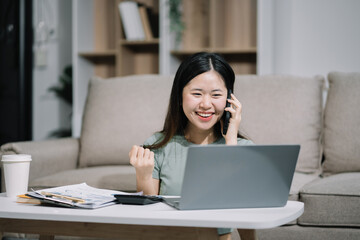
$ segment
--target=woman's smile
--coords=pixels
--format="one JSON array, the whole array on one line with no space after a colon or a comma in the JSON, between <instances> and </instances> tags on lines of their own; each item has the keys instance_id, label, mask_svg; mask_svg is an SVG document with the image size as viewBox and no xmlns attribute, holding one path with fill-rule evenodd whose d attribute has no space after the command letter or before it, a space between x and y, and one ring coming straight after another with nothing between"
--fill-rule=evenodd
<instances>
[{"instance_id":1,"label":"woman's smile","mask_svg":"<svg viewBox=\"0 0 360 240\"><path fill-rule=\"evenodd\" d=\"M210 121L213 118L214 114L215 113L201 112L196 112L197 115L200 120L206 122Z\"/></svg>"}]
</instances>

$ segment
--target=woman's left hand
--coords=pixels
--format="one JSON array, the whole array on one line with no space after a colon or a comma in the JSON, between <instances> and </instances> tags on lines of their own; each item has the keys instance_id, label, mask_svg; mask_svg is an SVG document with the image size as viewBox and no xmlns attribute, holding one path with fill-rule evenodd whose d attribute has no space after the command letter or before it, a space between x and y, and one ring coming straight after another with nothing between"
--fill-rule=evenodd
<instances>
[{"instance_id":1,"label":"woman's left hand","mask_svg":"<svg viewBox=\"0 0 360 240\"><path fill-rule=\"evenodd\" d=\"M242 106L240 102L235 96L234 94L231 94L231 99L226 100L230 103L230 107L225 108L225 111L230 111L231 115L229 122L228 129L226 135L224 136L227 145L237 145L237 135L239 130L241 119Z\"/></svg>"}]
</instances>

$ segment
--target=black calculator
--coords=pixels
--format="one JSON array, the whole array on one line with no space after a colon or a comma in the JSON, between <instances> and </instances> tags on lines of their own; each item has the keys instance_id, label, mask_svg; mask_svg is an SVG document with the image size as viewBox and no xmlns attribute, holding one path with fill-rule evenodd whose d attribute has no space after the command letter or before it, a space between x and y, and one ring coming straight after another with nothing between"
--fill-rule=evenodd
<instances>
[{"instance_id":1,"label":"black calculator","mask_svg":"<svg viewBox=\"0 0 360 240\"><path fill-rule=\"evenodd\" d=\"M115 194L114 197L115 197L117 202L122 204L141 205L145 205L157 203L163 201L163 198L159 196L155 196L139 195L131 195Z\"/></svg>"}]
</instances>

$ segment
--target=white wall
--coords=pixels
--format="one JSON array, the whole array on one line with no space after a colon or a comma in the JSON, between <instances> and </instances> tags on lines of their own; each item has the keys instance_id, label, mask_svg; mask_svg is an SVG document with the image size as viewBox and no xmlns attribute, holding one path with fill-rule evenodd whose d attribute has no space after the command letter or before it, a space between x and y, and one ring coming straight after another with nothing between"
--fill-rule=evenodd
<instances>
[{"instance_id":1,"label":"white wall","mask_svg":"<svg viewBox=\"0 0 360 240\"><path fill-rule=\"evenodd\" d=\"M73 57L73 76L74 80L73 87L73 106L72 133L73 137L80 137L81 131L83 111L85 105L89 80L94 74L94 66L92 62L80 56L78 52L90 52L94 50L94 17L92 13L94 12L94 0L78 0L73 2L72 7L73 25L72 23L73 38L72 42L73 50L72 59Z\"/></svg>"},{"instance_id":2,"label":"white wall","mask_svg":"<svg viewBox=\"0 0 360 240\"><path fill-rule=\"evenodd\" d=\"M360 22L360 1L355 0L259 0L259 24L260 22L258 43L259 49L259 59L258 74L291 74L305 76L311 76L319 74L325 76L331 71L343 71L347 72L354 71L360 72L360 27L358 26Z\"/></svg>"},{"instance_id":3,"label":"white wall","mask_svg":"<svg viewBox=\"0 0 360 240\"><path fill-rule=\"evenodd\" d=\"M48 138L49 133L60 128L70 128L71 124L71 107L54 95L54 93L48 91L48 88L58 83L59 77L65 66L71 64L72 60L72 55L71 41L72 37L71 26L72 22L71 5L71 0L36 0L33 2L34 42L34 54L35 56L42 37L36 34L36 32L40 20L45 20L46 25L55 32L48 34L49 38L41 43L47 48L46 59L43 66L36 65L36 57L34 57L33 80L33 140L42 140Z\"/></svg>"},{"instance_id":4,"label":"white wall","mask_svg":"<svg viewBox=\"0 0 360 240\"><path fill-rule=\"evenodd\" d=\"M175 42L175 33L170 31L169 7L166 0L160 0L159 8L160 14L160 42L161 42L159 51L160 57L160 74L165 75L175 74L180 64L180 60L176 57L171 54L171 50L176 49Z\"/></svg>"}]
</instances>

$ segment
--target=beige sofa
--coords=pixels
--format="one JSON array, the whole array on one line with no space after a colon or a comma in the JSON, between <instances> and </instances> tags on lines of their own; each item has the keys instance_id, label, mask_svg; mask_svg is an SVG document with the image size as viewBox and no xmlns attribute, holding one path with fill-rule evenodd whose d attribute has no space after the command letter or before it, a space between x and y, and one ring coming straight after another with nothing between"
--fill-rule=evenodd
<instances>
[{"instance_id":1,"label":"beige sofa","mask_svg":"<svg viewBox=\"0 0 360 240\"><path fill-rule=\"evenodd\" d=\"M236 76L235 94L243 104L243 117L241 130L257 144L302 144L289 199L305 202L305 212L298 220L278 228L258 231L259 239L360 239L360 73L344 73L334 72L329 74L329 88L325 87L324 77L300 77L283 75L269 76L242 75ZM172 84L172 77L155 75L140 75L102 80L97 78L91 80L84 112L81 137L35 142L25 142L9 143L1 146L1 154L13 154L24 153L31 154L33 158L30 171L30 187L40 188L87 182L90 186L127 191L135 191L135 171L129 164L128 153L132 144L140 144L153 133L162 128ZM323 102L323 92L327 92L327 100L325 106Z\"/></svg>"}]
</instances>

